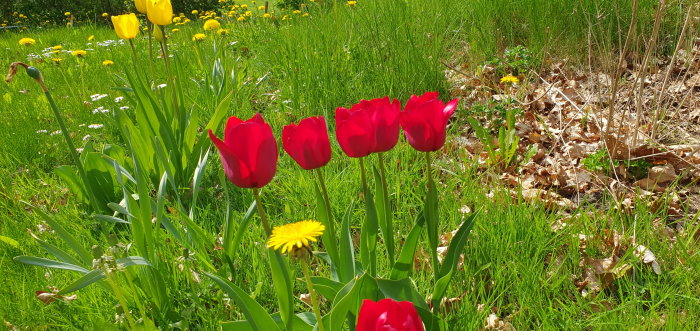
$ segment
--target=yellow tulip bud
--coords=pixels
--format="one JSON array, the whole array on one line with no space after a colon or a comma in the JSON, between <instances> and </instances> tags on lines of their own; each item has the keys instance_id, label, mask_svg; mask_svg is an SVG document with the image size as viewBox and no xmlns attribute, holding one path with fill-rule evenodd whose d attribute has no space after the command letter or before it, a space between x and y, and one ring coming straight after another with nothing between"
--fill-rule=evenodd
<instances>
[{"instance_id":1,"label":"yellow tulip bud","mask_svg":"<svg viewBox=\"0 0 700 331\"><path fill-rule=\"evenodd\" d=\"M139 30L139 22L134 12L129 14L121 15L111 17L114 27L115 31L120 38L125 39L132 39L138 34Z\"/></svg>"},{"instance_id":2,"label":"yellow tulip bud","mask_svg":"<svg viewBox=\"0 0 700 331\"><path fill-rule=\"evenodd\" d=\"M147 14L148 18L153 24L158 25L167 25L171 23L173 15L172 5L170 0L146 0L147 4Z\"/></svg>"},{"instance_id":3,"label":"yellow tulip bud","mask_svg":"<svg viewBox=\"0 0 700 331\"><path fill-rule=\"evenodd\" d=\"M157 41L162 42L165 40L165 36L162 30L162 28L157 25L154 25L153 34L154 37Z\"/></svg>"},{"instance_id":4,"label":"yellow tulip bud","mask_svg":"<svg viewBox=\"0 0 700 331\"><path fill-rule=\"evenodd\" d=\"M150 1L148 0L135 0L135 5L137 10L142 13L146 14L147 12L147 1Z\"/></svg>"}]
</instances>

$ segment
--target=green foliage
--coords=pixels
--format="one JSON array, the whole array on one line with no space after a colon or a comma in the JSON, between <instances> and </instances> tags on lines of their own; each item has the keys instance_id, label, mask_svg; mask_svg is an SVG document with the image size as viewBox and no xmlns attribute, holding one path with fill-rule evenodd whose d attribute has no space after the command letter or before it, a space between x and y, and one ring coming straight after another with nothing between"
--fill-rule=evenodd
<instances>
[{"instance_id":1,"label":"green foliage","mask_svg":"<svg viewBox=\"0 0 700 331\"><path fill-rule=\"evenodd\" d=\"M498 77L502 77L508 75L512 75L517 76L528 73L531 69L536 69L539 65L537 60L529 49L521 45L507 48L500 57L494 57L485 62L492 65Z\"/></svg>"},{"instance_id":2,"label":"green foliage","mask_svg":"<svg viewBox=\"0 0 700 331\"><path fill-rule=\"evenodd\" d=\"M477 119L472 117L468 119L468 122L483 145L488 155L488 160L491 165L506 169L513 166L517 166L521 162L526 162L536 153L536 149L530 148L519 160L516 154L519 144L520 139L517 135L515 124L516 113L522 112L522 109L512 107L500 104L492 108L483 105L479 105L471 110L471 114L486 114L487 118L494 118L493 123L493 129L486 129ZM497 134L496 139L497 143L494 142L494 130Z\"/></svg>"},{"instance_id":3,"label":"green foliage","mask_svg":"<svg viewBox=\"0 0 700 331\"><path fill-rule=\"evenodd\" d=\"M632 160L610 160L608 151L605 149L600 149L595 152L587 156L581 161L584 167L589 170L595 172L600 172L607 175L612 175L613 166L615 168L624 165L628 173L635 179L640 179L646 177L648 174L649 170L653 165L644 159Z\"/></svg>"}]
</instances>

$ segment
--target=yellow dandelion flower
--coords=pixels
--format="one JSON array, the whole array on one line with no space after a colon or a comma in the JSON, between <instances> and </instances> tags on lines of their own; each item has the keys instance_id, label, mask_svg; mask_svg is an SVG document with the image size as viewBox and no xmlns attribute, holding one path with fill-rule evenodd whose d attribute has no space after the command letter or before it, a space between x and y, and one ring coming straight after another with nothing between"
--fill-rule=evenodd
<instances>
[{"instance_id":1,"label":"yellow dandelion flower","mask_svg":"<svg viewBox=\"0 0 700 331\"><path fill-rule=\"evenodd\" d=\"M65 12L64 14L65 16L69 16L72 14L69 12Z\"/></svg>"},{"instance_id":2,"label":"yellow dandelion flower","mask_svg":"<svg viewBox=\"0 0 700 331\"><path fill-rule=\"evenodd\" d=\"M102 17L107 17L110 15L108 13L104 12L103 14L102 12Z\"/></svg>"},{"instance_id":3,"label":"yellow dandelion flower","mask_svg":"<svg viewBox=\"0 0 700 331\"><path fill-rule=\"evenodd\" d=\"M19 45L26 46L30 46L35 44L36 42L34 39L30 38L21 38L19 41Z\"/></svg>"},{"instance_id":4,"label":"yellow dandelion flower","mask_svg":"<svg viewBox=\"0 0 700 331\"><path fill-rule=\"evenodd\" d=\"M240 8L245 9L249 8L248 7L248 5L246 4L242 4L240 7Z\"/></svg>"},{"instance_id":5,"label":"yellow dandelion flower","mask_svg":"<svg viewBox=\"0 0 700 331\"><path fill-rule=\"evenodd\" d=\"M293 14L297 14L297 15L301 14L301 10L300 10L296 9L298 10L293 10Z\"/></svg>"},{"instance_id":6,"label":"yellow dandelion flower","mask_svg":"<svg viewBox=\"0 0 700 331\"><path fill-rule=\"evenodd\" d=\"M174 17L172 21L174 23L180 23L182 19L181 17L177 16L178 17Z\"/></svg>"},{"instance_id":7,"label":"yellow dandelion flower","mask_svg":"<svg viewBox=\"0 0 700 331\"><path fill-rule=\"evenodd\" d=\"M306 220L297 222L275 227L269 239L267 247L270 247L276 250L281 250L282 253L292 252L303 247L310 248L310 242L317 242L317 237L321 236L326 227L319 222L312 220Z\"/></svg>"},{"instance_id":8,"label":"yellow dandelion flower","mask_svg":"<svg viewBox=\"0 0 700 331\"><path fill-rule=\"evenodd\" d=\"M175 28L171 30L171 33L175 33L181 31L177 28Z\"/></svg>"},{"instance_id":9,"label":"yellow dandelion flower","mask_svg":"<svg viewBox=\"0 0 700 331\"><path fill-rule=\"evenodd\" d=\"M90 41L94 40L95 36L94 38L94 35L90 35L87 40Z\"/></svg>"},{"instance_id":10,"label":"yellow dandelion flower","mask_svg":"<svg viewBox=\"0 0 700 331\"><path fill-rule=\"evenodd\" d=\"M63 46L61 45L55 45L57 46L53 46L52 49L55 51L62 50L63 48Z\"/></svg>"},{"instance_id":11,"label":"yellow dandelion flower","mask_svg":"<svg viewBox=\"0 0 700 331\"><path fill-rule=\"evenodd\" d=\"M229 33L229 30L227 29L218 29L217 32L217 34L221 36L225 35Z\"/></svg>"},{"instance_id":12,"label":"yellow dandelion flower","mask_svg":"<svg viewBox=\"0 0 700 331\"><path fill-rule=\"evenodd\" d=\"M306 12L302 14L303 17L307 17L310 15L308 14L310 13Z\"/></svg>"},{"instance_id":13,"label":"yellow dandelion flower","mask_svg":"<svg viewBox=\"0 0 700 331\"><path fill-rule=\"evenodd\" d=\"M262 5L258 7L258 10L265 10L265 6L263 5Z\"/></svg>"},{"instance_id":14,"label":"yellow dandelion flower","mask_svg":"<svg viewBox=\"0 0 700 331\"><path fill-rule=\"evenodd\" d=\"M271 14L267 13L264 13L262 17L265 18L271 18Z\"/></svg>"},{"instance_id":15,"label":"yellow dandelion flower","mask_svg":"<svg viewBox=\"0 0 700 331\"><path fill-rule=\"evenodd\" d=\"M221 28L221 24L216 20L212 19L209 19L204 23L203 28L206 31L212 31L217 30Z\"/></svg>"},{"instance_id":16,"label":"yellow dandelion flower","mask_svg":"<svg viewBox=\"0 0 700 331\"><path fill-rule=\"evenodd\" d=\"M519 83L519 79L517 77L510 75L508 75L501 78L500 83L505 84L515 84Z\"/></svg>"},{"instance_id":17,"label":"yellow dandelion flower","mask_svg":"<svg viewBox=\"0 0 700 331\"><path fill-rule=\"evenodd\" d=\"M282 21L287 20L289 19L289 16L285 14L285 15L282 16L281 20L284 20Z\"/></svg>"},{"instance_id":18,"label":"yellow dandelion flower","mask_svg":"<svg viewBox=\"0 0 700 331\"><path fill-rule=\"evenodd\" d=\"M197 10L193 10L192 9L191 14L196 15L200 12Z\"/></svg>"},{"instance_id":19,"label":"yellow dandelion flower","mask_svg":"<svg viewBox=\"0 0 700 331\"><path fill-rule=\"evenodd\" d=\"M87 51L83 50L73 50L75 51L71 51L71 55L74 56L81 58L81 57L85 57L87 55Z\"/></svg>"},{"instance_id":20,"label":"yellow dandelion flower","mask_svg":"<svg viewBox=\"0 0 700 331\"><path fill-rule=\"evenodd\" d=\"M237 21L240 22L246 21L245 20L245 16L239 16L238 18L237 16Z\"/></svg>"},{"instance_id":21,"label":"yellow dandelion flower","mask_svg":"<svg viewBox=\"0 0 700 331\"><path fill-rule=\"evenodd\" d=\"M109 59L105 60L102 63L103 66L110 66L114 65L114 62L111 60L107 60Z\"/></svg>"},{"instance_id":22,"label":"yellow dandelion flower","mask_svg":"<svg viewBox=\"0 0 700 331\"><path fill-rule=\"evenodd\" d=\"M64 59L60 58L53 58L51 59L54 64L59 65L62 61Z\"/></svg>"},{"instance_id":23,"label":"yellow dandelion flower","mask_svg":"<svg viewBox=\"0 0 700 331\"><path fill-rule=\"evenodd\" d=\"M202 33L198 33L194 35L193 34L192 40L195 41L200 42L206 39L206 35Z\"/></svg>"},{"instance_id":24,"label":"yellow dandelion flower","mask_svg":"<svg viewBox=\"0 0 700 331\"><path fill-rule=\"evenodd\" d=\"M252 12L250 11L246 11L245 14L246 17L252 17Z\"/></svg>"},{"instance_id":25,"label":"yellow dandelion flower","mask_svg":"<svg viewBox=\"0 0 700 331\"><path fill-rule=\"evenodd\" d=\"M353 7L357 5L357 1L347 1L347 5L350 7Z\"/></svg>"}]
</instances>

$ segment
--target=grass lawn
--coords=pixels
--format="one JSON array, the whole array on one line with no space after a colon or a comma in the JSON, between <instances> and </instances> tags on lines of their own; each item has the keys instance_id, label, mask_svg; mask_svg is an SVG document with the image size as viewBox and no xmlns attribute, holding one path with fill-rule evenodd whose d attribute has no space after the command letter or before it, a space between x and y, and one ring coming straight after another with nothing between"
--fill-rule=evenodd
<instances>
[{"instance_id":1,"label":"grass lawn","mask_svg":"<svg viewBox=\"0 0 700 331\"><path fill-rule=\"evenodd\" d=\"M275 9L274 17L266 18L250 3L253 14L243 22L223 16L224 35L209 30L201 43L191 38L202 31L203 20L191 15L189 24L168 26L170 52L182 92L175 97L192 119L193 136L208 140L205 127L219 106L226 115L247 119L260 112L279 139L284 126L310 116L324 115L331 133L332 159L323 169L335 220L348 218L355 249L359 250L362 225L366 217L358 160L345 156L334 137L334 109L349 107L360 100L388 96L406 102L411 95L437 90L444 101L460 97L445 74L446 64L461 63L473 73L508 48L521 44L533 53L533 64L564 59L573 67L611 68L630 24L632 1L401 1L359 1L356 6L311 3L301 14ZM95 219L91 208L56 171L59 166L73 163L55 117L38 84L21 70L11 83L0 85L0 218L0 272L4 284L0 289L0 315L7 328L32 329L115 329L127 327L122 303L126 302L137 324L150 319L160 328L215 329L223 322L247 319L242 309L203 273L216 273L230 280L272 314L279 311L263 228L255 215L229 262L220 248L228 218L237 226L254 199L251 190L238 188L225 179L217 150L211 147L208 164L192 189L192 174L180 181L176 193L158 194L161 173L144 175L141 183L129 186L141 206L150 194L154 211L147 216L166 215L183 239L164 227L154 227L159 276L143 276L147 267L139 267L75 291L76 299L59 298L47 305L34 292L66 288L82 275L74 271L45 268L14 262L19 255L53 258L45 248L71 249L24 201L50 213L86 250L119 248L122 255L139 255L132 224L110 223ZM471 103L460 102L447 130L447 145L434 154L433 171L439 199L439 235L455 230L473 213L479 213L446 293L446 300L437 313L450 331L492 327L524 329L697 329L700 316L700 265L696 214L683 219L688 228L669 238L653 223L668 216L663 208L650 208L644 196L635 197L633 211L582 204L567 214L509 192L493 168L484 169L459 141L473 134L466 123L473 112ZM0 69L20 60L40 69L76 146L108 154L116 150L126 165L135 157L117 112L139 123L135 111L142 103L128 87L135 72L146 78L144 88L168 104L170 81L155 41L152 60L149 56L149 39L143 30L134 40L135 61L128 43L120 40L109 25L87 23L73 27L31 26L22 32L0 30ZM426 181L423 154L411 148L402 135L397 146L384 154L397 255L425 205ZM261 190L261 201L273 226L318 217L315 174L302 169L281 149L275 179ZM687 1L672 1L661 23L658 54L672 54L683 23ZM418 249L410 280L425 302L433 291L434 278L424 237ZM630 44L631 57L643 57L645 41L654 24L655 1L640 1L635 37ZM299 264L291 263L295 313L313 311L299 296L308 292ZM586 271L613 254L620 272L592 275L602 288L593 292ZM387 278L391 271L382 234L377 242L377 276ZM661 267L658 274L636 256L633 242L649 248ZM328 278L329 266L316 257L311 265L315 274ZM321 314L329 314L335 306L333 297L321 299ZM166 294L165 308L148 300L156 292ZM370 170L379 164L372 154L364 160ZM23 37L34 38L35 44L24 47L17 43ZM115 182L114 201L117 205L124 196ZM222 138L225 120L212 131ZM72 56L73 50L86 50L85 57ZM370 173L371 190L380 185ZM565 218L566 226L552 229ZM155 278L161 285L145 284ZM104 59L115 63L104 67Z\"/></svg>"}]
</instances>

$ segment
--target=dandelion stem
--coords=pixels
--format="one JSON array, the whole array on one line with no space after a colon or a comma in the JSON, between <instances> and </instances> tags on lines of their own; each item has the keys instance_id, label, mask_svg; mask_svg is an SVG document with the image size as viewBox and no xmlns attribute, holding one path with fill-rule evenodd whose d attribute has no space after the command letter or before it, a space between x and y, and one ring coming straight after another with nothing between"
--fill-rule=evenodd
<instances>
[{"instance_id":1,"label":"dandelion stem","mask_svg":"<svg viewBox=\"0 0 700 331\"><path fill-rule=\"evenodd\" d=\"M310 270L309 265L308 256L303 256L301 260L302 269L308 290L309 290L312 306L313 311L316 317L317 327L318 331L325 331L320 310L318 299L317 295L313 287L313 284L311 280Z\"/></svg>"},{"instance_id":2,"label":"dandelion stem","mask_svg":"<svg viewBox=\"0 0 700 331\"><path fill-rule=\"evenodd\" d=\"M266 213L262 205L259 194L259 189L257 188L253 188L253 195L256 202L256 204L257 210L263 224L264 229L267 237L269 238L271 236L272 232L270 227Z\"/></svg>"}]
</instances>

